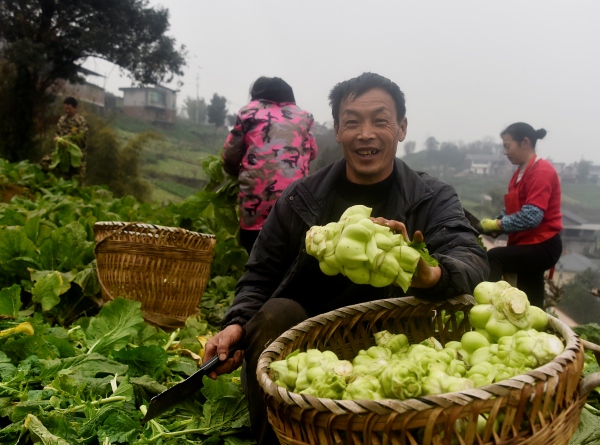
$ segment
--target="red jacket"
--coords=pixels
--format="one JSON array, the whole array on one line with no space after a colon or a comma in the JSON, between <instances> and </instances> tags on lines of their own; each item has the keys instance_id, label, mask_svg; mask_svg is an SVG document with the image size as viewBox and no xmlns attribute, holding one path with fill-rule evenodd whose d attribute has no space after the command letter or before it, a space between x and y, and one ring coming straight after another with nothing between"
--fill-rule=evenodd
<instances>
[{"instance_id":1,"label":"red jacket","mask_svg":"<svg viewBox=\"0 0 600 445\"><path fill-rule=\"evenodd\" d=\"M514 174L509 184L509 194L516 192L518 196L518 204L519 210L524 204L532 205L544 211L544 216L540 224L532 229L508 234L508 245L516 245L537 244L547 240L559 233L562 229L561 198L561 188L558 176L551 163L540 158L526 170L521 180L517 184L518 169ZM509 208L506 213L509 214Z\"/></svg>"}]
</instances>

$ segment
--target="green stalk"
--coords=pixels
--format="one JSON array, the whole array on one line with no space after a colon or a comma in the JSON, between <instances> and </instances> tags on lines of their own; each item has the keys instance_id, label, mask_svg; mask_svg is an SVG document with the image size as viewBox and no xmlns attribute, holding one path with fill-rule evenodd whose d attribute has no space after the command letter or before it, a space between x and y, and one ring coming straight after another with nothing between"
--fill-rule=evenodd
<instances>
[{"instance_id":1,"label":"green stalk","mask_svg":"<svg viewBox=\"0 0 600 445\"><path fill-rule=\"evenodd\" d=\"M89 405L96 406L114 402L123 401L127 400L125 396L114 396L90 402L89 401ZM77 411L83 409L88 404L81 404L83 405L79 405L66 409L69 411Z\"/></svg>"},{"instance_id":2,"label":"green stalk","mask_svg":"<svg viewBox=\"0 0 600 445\"><path fill-rule=\"evenodd\" d=\"M171 334L168 341L167 342L163 348L166 352L167 351L179 334L180 330L179 328L174 331Z\"/></svg>"},{"instance_id":3,"label":"green stalk","mask_svg":"<svg viewBox=\"0 0 600 445\"><path fill-rule=\"evenodd\" d=\"M149 440L150 443L154 443L158 439L162 437L164 438L175 437L190 434L204 434L209 431L214 430L214 426L209 428L188 429L180 431L172 432L168 432L160 433L155 436L151 437ZM237 434L240 431L232 430L228 431L219 433L219 437Z\"/></svg>"}]
</instances>

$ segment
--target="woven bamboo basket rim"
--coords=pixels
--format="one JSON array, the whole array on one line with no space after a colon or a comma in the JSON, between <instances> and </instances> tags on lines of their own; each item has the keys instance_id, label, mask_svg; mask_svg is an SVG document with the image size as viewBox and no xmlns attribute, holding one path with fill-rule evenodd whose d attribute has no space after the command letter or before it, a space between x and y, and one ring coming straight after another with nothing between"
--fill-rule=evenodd
<instances>
[{"instance_id":1,"label":"woven bamboo basket rim","mask_svg":"<svg viewBox=\"0 0 600 445\"><path fill-rule=\"evenodd\" d=\"M215 235L196 232L177 227L164 226L139 222L104 221L94 223L94 227L104 230L113 229L113 231L109 233L103 238L97 241L97 245L107 240L113 239L121 233L126 233L128 229L141 229L141 232L133 230L133 233L142 234L150 238L147 239L158 238L160 232L163 232L177 234L184 234L204 239L216 239Z\"/></svg>"},{"instance_id":2,"label":"woven bamboo basket rim","mask_svg":"<svg viewBox=\"0 0 600 445\"><path fill-rule=\"evenodd\" d=\"M467 390L436 395L421 396L417 398L402 400L394 399L372 400L342 400L322 398L294 393L277 385L269 376L270 365L273 361L283 359L282 352L288 350L297 338L314 329L335 325L345 318L365 314L372 310L381 312L399 307L416 307L423 304L431 305L432 309L448 307L448 304L467 307L476 304L471 295L463 295L452 299L436 302L409 297L380 300L352 305L310 318L285 332L268 346L261 355L257 367L257 377L262 390L279 404L293 407L338 415L375 413L377 415L401 414L412 413L416 415L411 420L417 420L419 412L429 412L435 408L444 409L454 406L464 406L464 412L455 412L456 415L469 414L470 406L473 402L496 404L498 398L509 396L512 391L522 389L528 385L533 385L540 381L544 381L546 390L550 393L552 389L560 384L560 373L565 365L576 360L577 354L583 354L583 342L568 326L549 314L549 327L560 335L566 344L563 352L550 362L533 370L496 383ZM580 382L582 376L577 376L580 396L585 397L600 381L600 372L588 376Z\"/></svg>"},{"instance_id":3,"label":"woven bamboo basket rim","mask_svg":"<svg viewBox=\"0 0 600 445\"><path fill-rule=\"evenodd\" d=\"M195 232L181 228L156 225L138 222L97 222L94 226L97 238L101 235L100 231L107 232L105 237L96 240L95 253L141 255L155 257L162 257L189 262L212 262L214 255L215 235ZM164 234L180 235L181 237L168 240L172 244L165 244ZM200 249L197 243L207 241L207 244ZM129 240L129 235L135 235L135 241ZM126 236L128 239L120 239L119 236Z\"/></svg>"}]
</instances>

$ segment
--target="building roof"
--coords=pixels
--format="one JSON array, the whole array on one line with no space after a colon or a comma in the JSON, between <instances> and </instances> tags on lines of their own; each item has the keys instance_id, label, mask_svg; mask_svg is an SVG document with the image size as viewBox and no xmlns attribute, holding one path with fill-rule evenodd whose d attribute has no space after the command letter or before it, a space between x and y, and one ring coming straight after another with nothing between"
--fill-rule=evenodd
<instances>
[{"instance_id":1,"label":"building roof","mask_svg":"<svg viewBox=\"0 0 600 445\"><path fill-rule=\"evenodd\" d=\"M175 90L162 86L158 85L156 86L150 86L130 87L122 87L118 89L122 91L145 90L165 90L169 91L173 93L177 93L179 90Z\"/></svg>"},{"instance_id":2,"label":"building roof","mask_svg":"<svg viewBox=\"0 0 600 445\"><path fill-rule=\"evenodd\" d=\"M576 253L572 253L561 256L555 268L557 271L561 271L570 272L580 273L590 268L594 270L600 270L600 260L592 259L580 254Z\"/></svg>"},{"instance_id":3,"label":"building roof","mask_svg":"<svg viewBox=\"0 0 600 445\"><path fill-rule=\"evenodd\" d=\"M87 76L88 75L100 77L105 77L104 75L100 74L88 69L81 66L77 66L77 71Z\"/></svg>"},{"instance_id":4,"label":"building roof","mask_svg":"<svg viewBox=\"0 0 600 445\"><path fill-rule=\"evenodd\" d=\"M508 162L505 156L503 156L495 154L484 154L474 153L470 153L466 155L467 159L471 160L475 162L501 162L505 161Z\"/></svg>"},{"instance_id":5,"label":"building roof","mask_svg":"<svg viewBox=\"0 0 600 445\"><path fill-rule=\"evenodd\" d=\"M562 207L561 206L561 211L563 218L563 224L566 226L570 226L586 224L587 222L586 220L582 218L578 215ZM564 220L566 219L567 221Z\"/></svg>"}]
</instances>

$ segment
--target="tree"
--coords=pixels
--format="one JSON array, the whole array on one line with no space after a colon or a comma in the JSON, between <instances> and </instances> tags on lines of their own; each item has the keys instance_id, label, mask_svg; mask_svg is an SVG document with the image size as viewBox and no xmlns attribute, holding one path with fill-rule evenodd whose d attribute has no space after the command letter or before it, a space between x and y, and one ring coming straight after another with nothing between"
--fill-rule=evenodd
<instances>
[{"instance_id":1,"label":"tree","mask_svg":"<svg viewBox=\"0 0 600 445\"><path fill-rule=\"evenodd\" d=\"M140 84L156 84L171 80L174 75L181 75L185 60L185 47L176 48L174 39L165 35L169 28L168 11L160 7L148 7L148 0L105 0L100 2L95 0L0 0L0 41L5 41L0 56L6 62L11 84L0 91L4 103L0 109L0 154L12 161L31 158L35 147L34 137L35 127L53 97L53 93L58 81L83 82L80 65L87 57L98 57L114 63L129 73L130 77Z\"/></svg>"},{"instance_id":2,"label":"tree","mask_svg":"<svg viewBox=\"0 0 600 445\"><path fill-rule=\"evenodd\" d=\"M189 119L197 124L197 125L205 122L207 113L207 105L204 99L194 99L190 97L187 97L184 102L184 108Z\"/></svg>"},{"instance_id":3,"label":"tree","mask_svg":"<svg viewBox=\"0 0 600 445\"><path fill-rule=\"evenodd\" d=\"M207 108L208 122L214 124L216 128L220 127L224 125L227 114L226 102L227 102L226 98L215 93L214 94L210 103Z\"/></svg>"},{"instance_id":4,"label":"tree","mask_svg":"<svg viewBox=\"0 0 600 445\"><path fill-rule=\"evenodd\" d=\"M403 146L405 153L405 155L409 155L413 153L415 151L416 147L416 142L414 141L406 141Z\"/></svg>"},{"instance_id":5,"label":"tree","mask_svg":"<svg viewBox=\"0 0 600 445\"><path fill-rule=\"evenodd\" d=\"M576 173L577 182L581 184L589 183L589 177L592 165L592 161L588 161L583 159L582 160L574 164L575 169Z\"/></svg>"},{"instance_id":6,"label":"tree","mask_svg":"<svg viewBox=\"0 0 600 445\"><path fill-rule=\"evenodd\" d=\"M149 132L142 132L129 139L124 143L120 143L116 133L105 120L94 114L89 114L85 116L90 126L90 131L87 148L86 182L91 185L105 185L118 197L130 195L141 201L149 201L151 188L148 182L142 179L140 155L144 147L150 141L163 138L160 134Z\"/></svg>"},{"instance_id":7,"label":"tree","mask_svg":"<svg viewBox=\"0 0 600 445\"><path fill-rule=\"evenodd\" d=\"M439 143L436 139L435 137L429 137L425 142L425 147L427 152L433 152L437 151L439 147Z\"/></svg>"},{"instance_id":8,"label":"tree","mask_svg":"<svg viewBox=\"0 0 600 445\"><path fill-rule=\"evenodd\" d=\"M567 284L563 286L563 294L560 302L558 306L564 313L570 317L578 324L585 324L595 322L600 318L600 300L596 297L592 295L591 290L600 287L600 270L587 269L578 274Z\"/></svg>"}]
</instances>

